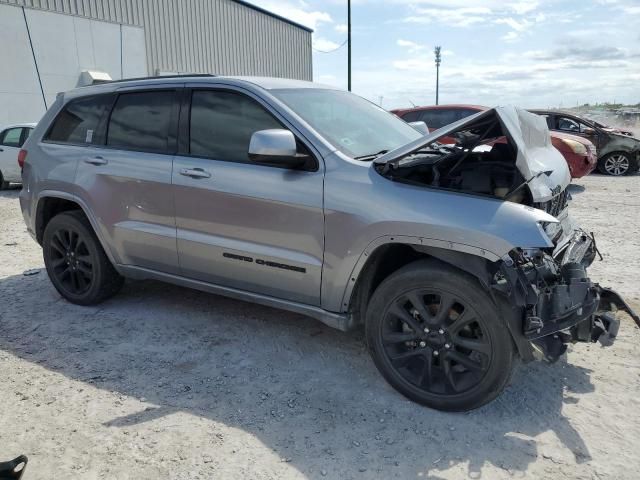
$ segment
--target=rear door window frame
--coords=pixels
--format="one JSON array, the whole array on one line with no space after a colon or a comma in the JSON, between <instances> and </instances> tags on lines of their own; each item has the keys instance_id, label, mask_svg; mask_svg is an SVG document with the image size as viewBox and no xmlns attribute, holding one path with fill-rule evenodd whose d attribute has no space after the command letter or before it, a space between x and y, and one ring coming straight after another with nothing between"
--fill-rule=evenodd
<instances>
[{"instance_id":1,"label":"rear door window frame","mask_svg":"<svg viewBox=\"0 0 640 480\"><path fill-rule=\"evenodd\" d=\"M103 116L103 121L101 125L105 134L101 137L103 141L99 148L122 151L126 151L146 153L162 155L175 155L178 150L177 138L178 128L178 121L182 86L165 85L149 88L148 86L119 90L115 92L114 98L107 115ZM169 122L166 152L159 151L118 146L107 145L109 124L118 99L123 95L139 93L152 93L155 92L174 92Z\"/></svg>"}]
</instances>

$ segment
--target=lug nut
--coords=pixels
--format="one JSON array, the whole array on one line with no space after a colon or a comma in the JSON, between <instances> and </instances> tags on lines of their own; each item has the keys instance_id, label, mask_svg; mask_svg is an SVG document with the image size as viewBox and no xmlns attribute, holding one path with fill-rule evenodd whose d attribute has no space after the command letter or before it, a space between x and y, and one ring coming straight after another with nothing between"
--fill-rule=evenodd
<instances>
[{"instance_id":1,"label":"lug nut","mask_svg":"<svg viewBox=\"0 0 640 480\"><path fill-rule=\"evenodd\" d=\"M433 353L434 356L438 356L439 354L439 353L436 349Z\"/></svg>"},{"instance_id":2,"label":"lug nut","mask_svg":"<svg viewBox=\"0 0 640 480\"><path fill-rule=\"evenodd\" d=\"M424 329L424 333L429 333L430 331L428 327L425 327Z\"/></svg>"},{"instance_id":3,"label":"lug nut","mask_svg":"<svg viewBox=\"0 0 640 480\"><path fill-rule=\"evenodd\" d=\"M444 330L443 329L439 329L438 333L440 334L444 334Z\"/></svg>"},{"instance_id":4,"label":"lug nut","mask_svg":"<svg viewBox=\"0 0 640 480\"><path fill-rule=\"evenodd\" d=\"M423 348L426 347L426 342L422 341L419 344L419 346Z\"/></svg>"},{"instance_id":5,"label":"lug nut","mask_svg":"<svg viewBox=\"0 0 640 480\"><path fill-rule=\"evenodd\" d=\"M450 349L451 345L447 343L446 342L444 346L446 349Z\"/></svg>"}]
</instances>

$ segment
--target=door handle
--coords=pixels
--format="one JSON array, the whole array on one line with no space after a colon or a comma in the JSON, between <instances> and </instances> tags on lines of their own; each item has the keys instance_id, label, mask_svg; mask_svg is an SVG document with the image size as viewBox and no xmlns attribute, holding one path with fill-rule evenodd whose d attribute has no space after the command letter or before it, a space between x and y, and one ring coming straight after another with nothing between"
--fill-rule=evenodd
<instances>
[{"instance_id":1,"label":"door handle","mask_svg":"<svg viewBox=\"0 0 640 480\"><path fill-rule=\"evenodd\" d=\"M3 152L5 150L1 148L0 147L0 152Z\"/></svg>"},{"instance_id":2,"label":"door handle","mask_svg":"<svg viewBox=\"0 0 640 480\"><path fill-rule=\"evenodd\" d=\"M86 163L97 166L104 165L108 163L108 161L101 156L96 156L94 157L87 158L83 161Z\"/></svg>"},{"instance_id":3,"label":"door handle","mask_svg":"<svg viewBox=\"0 0 640 480\"><path fill-rule=\"evenodd\" d=\"M180 175L187 176L193 178L210 178L211 174L208 172L200 168L184 168L179 171Z\"/></svg>"}]
</instances>

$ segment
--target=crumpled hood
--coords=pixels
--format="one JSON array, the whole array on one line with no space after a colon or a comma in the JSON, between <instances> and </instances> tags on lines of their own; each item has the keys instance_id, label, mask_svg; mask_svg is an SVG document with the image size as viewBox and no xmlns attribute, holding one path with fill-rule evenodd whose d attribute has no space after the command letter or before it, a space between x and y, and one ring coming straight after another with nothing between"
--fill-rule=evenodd
<instances>
[{"instance_id":1,"label":"crumpled hood","mask_svg":"<svg viewBox=\"0 0 640 480\"><path fill-rule=\"evenodd\" d=\"M545 119L540 116L512 106L494 108L481 112L448 125L427 135L378 157L374 162L378 165L403 158L424 147L458 131L473 128L474 124L485 121L492 116L496 116L503 128L503 132L517 148L516 166L525 179L529 179L542 172L552 171L550 175L541 175L530 182L529 186L534 202L543 203L548 201L562 191L569 185L571 178L569 169L563 156L552 144L550 134Z\"/></svg>"}]
</instances>

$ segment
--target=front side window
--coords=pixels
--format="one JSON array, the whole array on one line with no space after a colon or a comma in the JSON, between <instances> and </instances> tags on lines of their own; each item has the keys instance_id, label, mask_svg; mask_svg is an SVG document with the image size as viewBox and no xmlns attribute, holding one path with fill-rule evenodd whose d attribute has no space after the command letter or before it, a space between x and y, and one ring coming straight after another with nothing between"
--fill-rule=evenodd
<instances>
[{"instance_id":1,"label":"front side window","mask_svg":"<svg viewBox=\"0 0 640 480\"><path fill-rule=\"evenodd\" d=\"M580 127L579 123L569 118L565 117L560 117L558 120L558 129L561 130L571 132L576 132L574 133L580 132Z\"/></svg>"},{"instance_id":2,"label":"front side window","mask_svg":"<svg viewBox=\"0 0 640 480\"><path fill-rule=\"evenodd\" d=\"M67 104L55 120L50 130L44 140L59 143L84 144L97 144L102 143L97 134L98 125L102 116L112 101L112 95L101 95L73 100Z\"/></svg>"},{"instance_id":3,"label":"front side window","mask_svg":"<svg viewBox=\"0 0 640 480\"><path fill-rule=\"evenodd\" d=\"M255 101L244 95L232 92L202 90L193 92L192 97L190 121L190 151L192 155L234 162L249 162L248 153L251 136L257 131L269 129L282 129L283 127L274 117Z\"/></svg>"},{"instance_id":4,"label":"front side window","mask_svg":"<svg viewBox=\"0 0 640 480\"><path fill-rule=\"evenodd\" d=\"M401 119L376 105L356 95L339 90L308 88L298 89L277 89L270 92L286 104L331 144L343 153L354 158L370 156L382 151L392 150L419 138L423 135Z\"/></svg>"},{"instance_id":5,"label":"front side window","mask_svg":"<svg viewBox=\"0 0 640 480\"><path fill-rule=\"evenodd\" d=\"M172 109L175 95L173 91L155 91L151 92L143 92L127 93L119 95L110 117L107 133L107 145L116 148L130 150L163 153L167 153Z\"/></svg>"},{"instance_id":6,"label":"front side window","mask_svg":"<svg viewBox=\"0 0 640 480\"><path fill-rule=\"evenodd\" d=\"M17 147L21 146L20 140L22 135L22 127L18 128L11 128L6 130L0 134L0 143L4 146Z\"/></svg>"}]
</instances>

